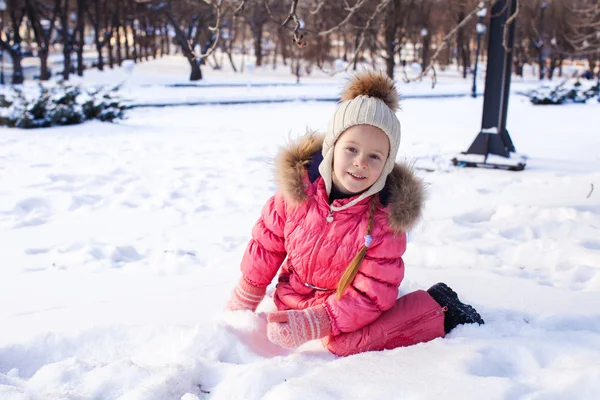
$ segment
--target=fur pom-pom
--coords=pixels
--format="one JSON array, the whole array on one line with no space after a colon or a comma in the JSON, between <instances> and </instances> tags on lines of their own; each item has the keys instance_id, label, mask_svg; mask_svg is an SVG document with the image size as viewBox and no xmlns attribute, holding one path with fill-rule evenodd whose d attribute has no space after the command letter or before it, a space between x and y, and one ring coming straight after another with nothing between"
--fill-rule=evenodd
<instances>
[{"instance_id":1,"label":"fur pom-pom","mask_svg":"<svg viewBox=\"0 0 600 400\"><path fill-rule=\"evenodd\" d=\"M341 96L341 102L351 100L361 95L377 98L381 100L393 111L397 111L399 104L399 96L394 84L393 80L388 77L385 73L374 71L366 71L351 77Z\"/></svg>"}]
</instances>

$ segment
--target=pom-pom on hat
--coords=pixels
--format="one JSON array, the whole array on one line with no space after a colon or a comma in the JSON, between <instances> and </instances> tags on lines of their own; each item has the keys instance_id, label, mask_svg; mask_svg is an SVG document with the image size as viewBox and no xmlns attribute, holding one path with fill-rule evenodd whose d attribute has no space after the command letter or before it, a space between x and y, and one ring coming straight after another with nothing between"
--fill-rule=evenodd
<instances>
[{"instance_id":1,"label":"pom-pom on hat","mask_svg":"<svg viewBox=\"0 0 600 400\"><path fill-rule=\"evenodd\" d=\"M390 147L388 157L380 177L367 191L361 194L358 198L342 207L347 208L365 198L382 190L385 184L388 174L393 170L401 138L401 130L400 123L395 113L399 104L399 96L392 79L383 73L374 71L366 71L356 75L351 78L342 93L340 103L337 108L327 130L322 149L323 159L319 167L319 171L325 182L327 193L331 194L334 146L340 135L349 128L356 125L370 125L380 129L388 136ZM336 211L343 208L331 207Z\"/></svg>"}]
</instances>

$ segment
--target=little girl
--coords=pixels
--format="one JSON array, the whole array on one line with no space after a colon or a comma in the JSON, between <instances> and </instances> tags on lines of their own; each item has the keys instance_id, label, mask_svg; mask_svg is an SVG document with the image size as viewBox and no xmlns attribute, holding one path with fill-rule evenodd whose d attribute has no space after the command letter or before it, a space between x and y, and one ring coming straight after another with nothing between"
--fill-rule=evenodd
<instances>
[{"instance_id":1,"label":"little girl","mask_svg":"<svg viewBox=\"0 0 600 400\"><path fill-rule=\"evenodd\" d=\"M419 221L424 201L424 185L407 166L395 163L400 141L400 123L395 113L398 107L398 94L392 80L382 73L364 72L352 78L342 94L341 101L330 123L325 138L311 133L280 153L276 162L277 193L268 200L252 232L252 237L241 263L242 277L227 306L229 310L255 310L265 295L267 287L281 268L273 298L278 311L267 315L269 340L283 347L294 348L308 341L323 338L324 345L334 354L341 355L406 346L442 337L459 324L485 322L472 307L460 302L455 292L441 282L426 291L417 291L398 298L398 288L404 276L403 254L406 249L406 233Z\"/></svg>"}]
</instances>

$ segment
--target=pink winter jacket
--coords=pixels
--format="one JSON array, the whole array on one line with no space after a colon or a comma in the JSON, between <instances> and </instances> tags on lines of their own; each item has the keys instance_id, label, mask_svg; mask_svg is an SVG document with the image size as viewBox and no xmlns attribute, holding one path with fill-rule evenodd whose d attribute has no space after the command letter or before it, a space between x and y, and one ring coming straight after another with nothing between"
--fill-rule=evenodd
<instances>
[{"instance_id":1,"label":"pink winter jacket","mask_svg":"<svg viewBox=\"0 0 600 400\"><path fill-rule=\"evenodd\" d=\"M267 287L281 267L274 299L279 310L302 309L321 304L325 306L331 321L333 335L357 330L369 324L394 305L404 273L402 256L406 249L406 233L419 219L424 199L423 183L405 166L397 164L387 180L385 188L379 193L371 236L373 240L354 280L340 300L336 298L335 291L341 276L350 262L363 246L368 219L370 197L347 209L333 213L333 222L326 221L330 208L324 182L318 173L323 137L309 134L279 153L276 163L277 193L267 202L258 221L252 231L252 238L242 259L241 270L246 281L258 287ZM344 204L352 199L343 199L332 202L336 206Z\"/></svg>"}]
</instances>

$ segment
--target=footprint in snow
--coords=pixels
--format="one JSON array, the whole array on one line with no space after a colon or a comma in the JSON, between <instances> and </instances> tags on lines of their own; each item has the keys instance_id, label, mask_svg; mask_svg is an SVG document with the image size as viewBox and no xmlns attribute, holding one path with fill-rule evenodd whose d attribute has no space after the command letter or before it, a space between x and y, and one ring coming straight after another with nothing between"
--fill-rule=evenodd
<instances>
[{"instance_id":1,"label":"footprint in snow","mask_svg":"<svg viewBox=\"0 0 600 400\"><path fill-rule=\"evenodd\" d=\"M16 217L17 220L14 228L18 228L45 224L51 216L52 212L49 203L45 199L33 197L21 200L15 206L10 214Z\"/></svg>"},{"instance_id":2,"label":"footprint in snow","mask_svg":"<svg viewBox=\"0 0 600 400\"><path fill-rule=\"evenodd\" d=\"M489 209L480 209L460 215L453 218L454 222L460 224L474 224L486 222L489 222L495 213L495 210Z\"/></svg>"},{"instance_id":3,"label":"footprint in snow","mask_svg":"<svg viewBox=\"0 0 600 400\"><path fill-rule=\"evenodd\" d=\"M591 239L587 239L579 242L580 245L589 250L600 250L600 240Z\"/></svg>"},{"instance_id":4,"label":"footprint in snow","mask_svg":"<svg viewBox=\"0 0 600 400\"><path fill-rule=\"evenodd\" d=\"M25 249L24 252L27 255L36 255L48 253L51 249L52 248L27 248L29 249Z\"/></svg>"},{"instance_id":5,"label":"footprint in snow","mask_svg":"<svg viewBox=\"0 0 600 400\"><path fill-rule=\"evenodd\" d=\"M542 361L532 352L532 350L522 346L511 346L500 349L493 347L487 347L480 350L476 358L469 363L468 368L469 372L476 376L484 377L515 378L523 375L533 370L541 368Z\"/></svg>"},{"instance_id":6,"label":"footprint in snow","mask_svg":"<svg viewBox=\"0 0 600 400\"><path fill-rule=\"evenodd\" d=\"M73 195L71 199L71 204L68 210L71 211L76 210L82 207L87 206L92 206L96 204L101 201L102 201L103 197L96 195Z\"/></svg>"}]
</instances>

